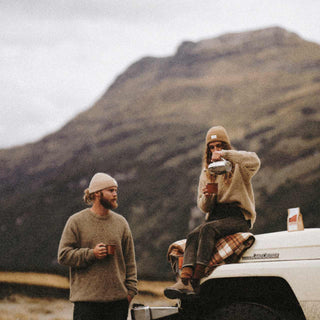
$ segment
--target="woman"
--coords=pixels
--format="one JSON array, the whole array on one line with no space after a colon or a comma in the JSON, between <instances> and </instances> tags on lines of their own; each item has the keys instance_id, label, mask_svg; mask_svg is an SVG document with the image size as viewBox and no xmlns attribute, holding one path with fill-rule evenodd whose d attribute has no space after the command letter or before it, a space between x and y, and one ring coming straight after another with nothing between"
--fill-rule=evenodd
<instances>
[{"instance_id":1,"label":"woman","mask_svg":"<svg viewBox=\"0 0 320 320\"><path fill-rule=\"evenodd\" d=\"M213 249L218 239L228 235L240 232L246 232L253 227L256 217L254 196L252 187L251 180L260 167L260 161L258 157L254 152L238 151L232 149L229 137L225 129L221 126L216 126L209 129L206 136L203 164L199 180L197 204L200 210L206 214L206 221L188 234L184 256L183 268L181 274L181 279L173 286L165 289L165 295L169 298L174 299L179 298L183 295L194 294L199 285L200 279L204 276L205 270L209 263ZM212 174L208 168L211 162L223 160L228 160L232 165L231 171L220 174Z\"/></svg>"}]
</instances>

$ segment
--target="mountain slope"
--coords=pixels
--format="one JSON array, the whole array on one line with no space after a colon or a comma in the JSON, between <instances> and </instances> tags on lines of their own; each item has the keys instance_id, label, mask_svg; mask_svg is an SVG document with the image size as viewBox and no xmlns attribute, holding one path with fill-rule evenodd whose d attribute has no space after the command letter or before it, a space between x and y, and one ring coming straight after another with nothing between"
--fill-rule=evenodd
<instances>
[{"instance_id":1,"label":"mountain slope","mask_svg":"<svg viewBox=\"0 0 320 320\"><path fill-rule=\"evenodd\" d=\"M235 148L256 151L262 160L261 170L254 179L258 213L258 217L254 232L276 231L286 228L286 208L298 206L302 208L306 227L320 226L316 216L319 203L320 90L320 46L303 40L296 35L280 28L274 28L227 35L194 43L186 42L180 45L175 55L164 58L147 57L139 60L122 73L93 107L80 114L60 130L36 143L0 151L1 209L2 252L7 252L0 259L0 267L10 269L63 270L56 263L56 250L63 226L69 215L84 207L81 198L91 176L98 171L104 171L114 176L120 184L120 205L118 212L123 214L131 225L135 240L139 272L144 277L165 276L170 272L165 256L169 243L185 236L189 227L199 219L196 204L197 181L200 172L204 138L208 127L218 124L225 125Z\"/></svg>"}]
</instances>

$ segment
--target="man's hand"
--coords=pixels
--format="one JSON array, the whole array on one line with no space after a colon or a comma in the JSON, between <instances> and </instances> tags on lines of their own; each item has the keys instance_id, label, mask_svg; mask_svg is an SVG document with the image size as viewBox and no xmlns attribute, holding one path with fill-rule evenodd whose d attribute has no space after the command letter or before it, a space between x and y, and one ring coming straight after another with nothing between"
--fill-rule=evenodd
<instances>
[{"instance_id":1,"label":"man's hand","mask_svg":"<svg viewBox=\"0 0 320 320\"><path fill-rule=\"evenodd\" d=\"M97 244L93 250L96 258L100 260L105 258L107 255L106 245L104 243L100 243L98 244Z\"/></svg>"}]
</instances>

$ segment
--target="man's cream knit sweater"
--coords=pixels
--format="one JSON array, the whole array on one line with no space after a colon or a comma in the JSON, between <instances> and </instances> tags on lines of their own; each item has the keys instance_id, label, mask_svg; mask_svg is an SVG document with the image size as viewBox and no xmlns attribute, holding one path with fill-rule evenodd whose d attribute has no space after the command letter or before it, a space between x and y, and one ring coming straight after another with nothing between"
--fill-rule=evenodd
<instances>
[{"instance_id":1,"label":"man's cream knit sweater","mask_svg":"<svg viewBox=\"0 0 320 320\"><path fill-rule=\"evenodd\" d=\"M199 209L205 213L209 213L215 203L215 199L220 203L228 203L237 205L245 210L243 212L246 220L251 220L251 225L252 227L256 219L255 203L251 180L260 167L260 161L257 155L253 152L230 150L222 150L222 157L232 162L234 170L230 183L226 183L223 175L218 175L214 182L218 183L218 195L213 195L207 198L203 193L203 189L210 180L204 170L202 170L199 181L197 202Z\"/></svg>"},{"instance_id":2,"label":"man's cream knit sweater","mask_svg":"<svg viewBox=\"0 0 320 320\"><path fill-rule=\"evenodd\" d=\"M59 263L70 267L70 299L72 302L79 301L86 301L105 302L126 299L128 294L133 297L137 292L137 275L134 248L133 240L129 226L124 217L112 211L107 216L99 216L95 214L89 209L85 209L75 214L69 218L63 231L59 246L58 255L58 259ZM116 244L115 256L108 255L105 259L101 260L96 259L93 250L96 245L101 242L107 244Z\"/></svg>"}]
</instances>

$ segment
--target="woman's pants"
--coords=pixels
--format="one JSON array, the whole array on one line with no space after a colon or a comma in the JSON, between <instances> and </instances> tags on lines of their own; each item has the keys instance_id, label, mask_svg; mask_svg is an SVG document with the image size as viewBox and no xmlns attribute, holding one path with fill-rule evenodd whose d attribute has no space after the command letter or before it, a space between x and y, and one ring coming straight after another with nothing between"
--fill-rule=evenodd
<instances>
[{"instance_id":1,"label":"woman's pants","mask_svg":"<svg viewBox=\"0 0 320 320\"><path fill-rule=\"evenodd\" d=\"M189 233L187 237L186 246L184 254L184 258L183 267L189 266L193 267L197 264L208 266L217 240L228 235L240 232L247 232L250 228L250 221L246 221L239 207L224 205L221 204L213 211L211 220L199 226Z\"/></svg>"}]
</instances>

